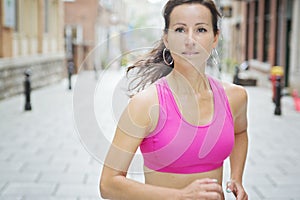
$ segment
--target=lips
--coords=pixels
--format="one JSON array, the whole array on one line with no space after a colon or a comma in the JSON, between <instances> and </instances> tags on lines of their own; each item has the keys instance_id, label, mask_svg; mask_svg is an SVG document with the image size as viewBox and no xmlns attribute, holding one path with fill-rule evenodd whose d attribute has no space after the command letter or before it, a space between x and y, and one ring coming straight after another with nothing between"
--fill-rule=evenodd
<instances>
[{"instance_id":1,"label":"lips","mask_svg":"<svg viewBox=\"0 0 300 200\"><path fill-rule=\"evenodd\" d=\"M199 54L199 52L195 52L185 51L187 52L182 52L183 55L191 56Z\"/></svg>"}]
</instances>

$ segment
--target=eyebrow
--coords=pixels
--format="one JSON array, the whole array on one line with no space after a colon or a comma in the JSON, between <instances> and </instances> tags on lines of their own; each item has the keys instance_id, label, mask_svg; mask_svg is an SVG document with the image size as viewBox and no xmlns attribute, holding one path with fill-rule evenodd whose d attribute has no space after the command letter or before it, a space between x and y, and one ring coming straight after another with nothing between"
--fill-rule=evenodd
<instances>
[{"instance_id":1,"label":"eyebrow","mask_svg":"<svg viewBox=\"0 0 300 200\"><path fill-rule=\"evenodd\" d=\"M207 23L202 22L201 23L197 23L194 25L210 25Z\"/></svg>"},{"instance_id":2,"label":"eyebrow","mask_svg":"<svg viewBox=\"0 0 300 200\"><path fill-rule=\"evenodd\" d=\"M200 23L196 23L195 25L209 25L209 24L202 22L198 22ZM184 23L179 22L179 23L172 24L174 25L172 26L178 25L182 25L186 26L186 24Z\"/></svg>"}]
</instances>

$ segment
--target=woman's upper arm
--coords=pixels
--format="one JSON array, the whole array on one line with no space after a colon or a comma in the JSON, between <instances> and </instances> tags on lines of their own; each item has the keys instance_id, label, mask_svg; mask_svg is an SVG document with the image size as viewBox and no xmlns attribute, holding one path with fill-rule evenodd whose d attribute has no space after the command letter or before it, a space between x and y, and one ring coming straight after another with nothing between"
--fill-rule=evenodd
<instances>
[{"instance_id":1,"label":"woman's upper arm","mask_svg":"<svg viewBox=\"0 0 300 200\"><path fill-rule=\"evenodd\" d=\"M108 153L106 157L102 175L104 179L107 175L110 177L114 175L121 175L125 176L131 162L135 153L141 142L147 134L150 126L151 122L149 114L149 99L147 99L147 95L142 94L132 98L127 106L123 112L118 123L115 133L115 135Z\"/></svg>"},{"instance_id":2,"label":"woman's upper arm","mask_svg":"<svg viewBox=\"0 0 300 200\"><path fill-rule=\"evenodd\" d=\"M227 94L233 116L234 122L234 130L235 134L244 133L242 132L247 132L247 125L248 127L247 118L247 114L248 98L247 91L243 87L231 84L227 88Z\"/></svg>"},{"instance_id":3,"label":"woman's upper arm","mask_svg":"<svg viewBox=\"0 0 300 200\"><path fill-rule=\"evenodd\" d=\"M235 133L238 134L243 133L247 133L248 122L247 115L248 98L246 90L244 88L240 87L238 90L239 97L237 101L238 109L237 107L236 115L234 121Z\"/></svg>"}]
</instances>

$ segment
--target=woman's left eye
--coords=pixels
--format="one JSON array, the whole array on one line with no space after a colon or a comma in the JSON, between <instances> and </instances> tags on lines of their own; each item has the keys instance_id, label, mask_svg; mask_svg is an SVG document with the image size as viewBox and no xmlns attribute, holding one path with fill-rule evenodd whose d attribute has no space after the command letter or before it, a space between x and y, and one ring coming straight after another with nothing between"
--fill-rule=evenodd
<instances>
[{"instance_id":1,"label":"woman's left eye","mask_svg":"<svg viewBox=\"0 0 300 200\"><path fill-rule=\"evenodd\" d=\"M185 32L184 28L183 28L179 27L181 28L177 28L176 27L175 32L184 33Z\"/></svg>"},{"instance_id":2,"label":"woman's left eye","mask_svg":"<svg viewBox=\"0 0 300 200\"><path fill-rule=\"evenodd\" d=\"M196 32L202 32L200 33L206 32L208 31L204 28L200 28L196 30L198 31Z\"/></svg>"}]
</instances>

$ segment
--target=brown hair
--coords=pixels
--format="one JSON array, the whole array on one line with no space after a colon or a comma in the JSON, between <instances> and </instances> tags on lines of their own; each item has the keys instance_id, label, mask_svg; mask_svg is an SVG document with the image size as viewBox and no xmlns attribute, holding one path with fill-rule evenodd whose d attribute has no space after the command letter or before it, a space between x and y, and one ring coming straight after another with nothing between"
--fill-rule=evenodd
<instances>
[{"instance_id":1,"label":"brown hair","mask_svg":"<svg viewBox=\"0 0 300 200\"><path fill-rule=\"evenodd\" d=\"M135 68L137 69L136 75L132 80L129 85L129 91L134 91L138 92L144 89L148 85L154 82L160 78L169 74L172 70L174 66L174 62L170 65L166 65L163 58L163 51L165 47L162 37L153 49L146 55L144 59L139 60L127 69L127 76L129 71ZM202 5L209 9L212 15L212 19L213 29L214 34L217 35L219 30L218 26L218 22L221 15L217 9L215 3L211 0L169 0L164 7L163 11L163 15L165 24L164 31L165 35L168 32L170 20L170 16L172 12L175 7L184 4L195 4L197 3ZM171 63L172 59L170 52L166 50L165 58L168 63Z\"/></svg>"}]
</instances>

